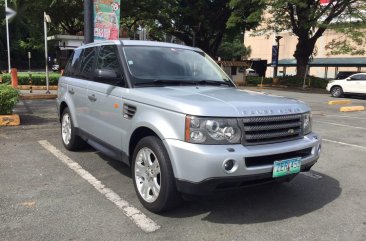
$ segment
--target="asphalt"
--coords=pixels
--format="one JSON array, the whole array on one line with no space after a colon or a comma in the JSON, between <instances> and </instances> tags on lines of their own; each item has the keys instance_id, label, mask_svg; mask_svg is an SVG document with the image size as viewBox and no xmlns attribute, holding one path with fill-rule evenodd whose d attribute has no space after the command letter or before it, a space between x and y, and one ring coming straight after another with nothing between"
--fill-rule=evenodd
<instances>
[{"instance_id":1,"label":"asphalt","mask_svg":"<svg viewBox=\"0 0 366 241\"><path fill-rule=\"evenodd\" d=\"M266 89L267 93L303 100L312 107L314 116L313 130L324 138L322 156L308 175L301 174L289 184L257 186L237 192L223 193L219 195L197 198L184 203L180 208L161 215L156 215L145 210L139 202L133 188L130 169L122 163L110 159L91 148L78 152L69 152L63 148L60 138L60 126L58 122L54 100L23 100L17 105L16 113L20 114L22 125L18 127L0 127L0 240L358 240L366 240L366 174L366 112L341 113L338 106L328 105L327 102L334 99L327 94L316 94ZM46 140L73 160L105 185L157 223L161 228L153 233L146 234L140 229L111 202L98 192L88 183L38 143L39 140ZM351 98L353 105L366 105L366 98ZM257 88L249 88L255 91L262 91Z\"/></svg>"}]
</instances>

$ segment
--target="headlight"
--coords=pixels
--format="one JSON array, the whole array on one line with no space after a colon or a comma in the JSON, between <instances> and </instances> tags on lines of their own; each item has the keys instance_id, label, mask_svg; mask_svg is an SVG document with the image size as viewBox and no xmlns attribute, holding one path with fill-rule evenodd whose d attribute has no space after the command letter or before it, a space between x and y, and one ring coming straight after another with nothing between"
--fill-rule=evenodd
<instances>
[{"instance_id":1,"label":"headlight","mask_svg":"<svg viewBox=\"0 0 366 241\"><path fill-rule=\"evenodd\" d=\"M192 143L205 144L236 144L240 143L241 139L241 130L239 127L237 119L229 118L203 118L199 117L187 116L185 126L185 141Z\"/></svg>"},{"instance_id":2,"label":"headlight","mask_svg":"<svg viewBox=\"0 0 366 241\"><path fill-rule=\"evenodd\" d=\"M305 135L309 134L312 130L312 114L310 113L306 113L304 114L303 115L303 127L304 135Z\"/></svg>"}]
</instances>

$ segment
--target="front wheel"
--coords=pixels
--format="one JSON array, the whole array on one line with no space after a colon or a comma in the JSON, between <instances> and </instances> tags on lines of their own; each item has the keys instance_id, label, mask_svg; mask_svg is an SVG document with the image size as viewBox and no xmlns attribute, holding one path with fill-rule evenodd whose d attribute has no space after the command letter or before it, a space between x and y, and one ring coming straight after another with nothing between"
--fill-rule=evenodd
<instances>
[{"instance_id":1,"label":"front wheel","mask_svg":"<svg viewBox=\"0 0 366 241\"><path fill-rule=\"evenodd\" d=\"M176 189L174 176L170 160L166 150L162 142L159 138L153 136L149 136L140 140L134 151L132 167L133 180L136 193L140 201L146 209L156 213L162 212L173 208L181 203L181 197Z\"/></svg>"},{"instance_id":2,"label":"front wheel","mask_svg":"<svg viewBox=\"0 0 366 241\"><path fill-rule=\"evenodd\" d=\"M332 87L331 91L330 89L331 95L334 97L338 97L336 98L341 97L343 96L343 89L341 87L337 86L333 87Z\"/></svg>"}]
</instances>

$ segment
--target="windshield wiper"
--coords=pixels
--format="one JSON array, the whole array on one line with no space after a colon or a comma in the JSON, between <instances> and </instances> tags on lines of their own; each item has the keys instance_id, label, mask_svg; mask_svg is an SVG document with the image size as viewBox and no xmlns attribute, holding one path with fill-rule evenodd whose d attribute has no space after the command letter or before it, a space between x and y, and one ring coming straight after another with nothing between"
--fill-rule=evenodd
<instances>
[{"instance_id":1,"label":"windshield wiper","mask_svg":"<svg viewBox=\"0 0 366 241\"><path fill-rule=\"evenodd\" d=\"M219 86L223 85L228 86L234 86L230 81L226 80L222 81L208 80L168 80L156 79L154 80L145 82L135 83L134 86L147 87L162 86L166 86L170 85L174 86L193 85L210 85Z\"/></svg>"},{"instance_id":2,"label":"windshield wiper","mask_svg":"<svg viewBox=\"0 0 366 241\"><path fill-rule=\"evenodd\" d=\"M158 86L175 85L194 85L196 84L195 81L179 80L170 80L154 79L156 80L145 82L135 83L134 86Z\"/></svg>"},{"instance_id":3,"label":"windshield wiper","mask_svg":"<svg viewBox=\"0 0 366 241\"><path fill-rule=\"evenodd\" d=\"M197 85L215 85L219 86L222 85L229 86L233 86L233 85L230 81L226 80L222 81L208 80L198 80L196 81L195 81Z\"/></svg>"}]
</instances>

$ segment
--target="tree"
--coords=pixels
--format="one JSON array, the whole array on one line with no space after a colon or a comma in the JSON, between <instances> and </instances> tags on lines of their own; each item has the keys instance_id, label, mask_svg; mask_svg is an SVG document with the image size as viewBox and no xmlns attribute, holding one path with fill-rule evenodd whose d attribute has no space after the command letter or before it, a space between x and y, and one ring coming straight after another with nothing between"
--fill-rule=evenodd
<instances>
[{"instance_id":1,"label":"tree","mask_svg":"<svg viewBox=\"0 0 366 241\"><path fill-rule=\"evenodd\" d=\"M11 57L13 66L19 68L26 68L28 65L27 52L32 51L32 66L38 68L44 66L44 43L43 20L43 12L47 12L51 17L52 22L48 25L49 29L48 35L59 34L69 34L74 35L83 32L83 2L79 0L8 0L9 7L15 10L18 14L9 22ZM7 56L6 47L5 21L0 21L0 54L5 57L0 59L0 68L5 69L7 65L5 56ZM4 1L0 1L0 9L4 9ZM4 19L4 12L0 11L0 19Z\"/></svg>"},{"instance_id":2,"label":"tree","mask_svg":"<svg viewBox=\"0 0 366 241\"><path fill-rule=\"evenodd\" d=\"M266 21L266 28L278 33L284 30L292 30L292 33L298 37L298 41L294 55L297 61L297 76L304 76L309 59L314 52L315 45L317 41L327 29L332 28L337 22L341 22L350 17L356 17L362 20L365 20L365 12L360 10L365 10L365 0L329 0L329 3L324 5L318 0L266 0L268 11L272 16L271 18Z\"/></svg>"},{"instance_id":3,"label":"tree","mask_svg":"<svg viewBox=\"0 0 366 241\"><path fill-rule=\"evenodd\" d=\"M245 29L252 29L258 25L264 4L262 0L251 0L247 1L235 0L169 0L165 1L151 0L126 0L122 13L123 18L129 21L131 28L137 24L150 27L150 38L158 40L162 40L163 34L168 34L174 36L188 45L194 45L204 50L212 56L216 56L218 49L222 42L224 35L228 36L232 38Z\"/></svg>"},{"instance_id":4,"label":"tree","mask_svg":"<svg viewBox=\"0 0 366 241\"><path fill-rule=\"evenodd\" d=\"M233 39L228 39L225 35L222 42L218 50L217 55L223 59L226 60L230 60L234 59L239 60L243 58L248 58L251 52L251 49L243 45L243 40L242 35L238 35Z\"/></svg>"}]
</instances>

